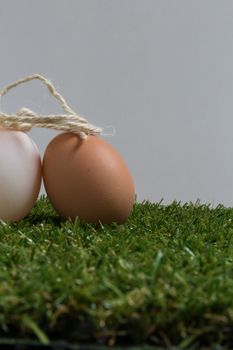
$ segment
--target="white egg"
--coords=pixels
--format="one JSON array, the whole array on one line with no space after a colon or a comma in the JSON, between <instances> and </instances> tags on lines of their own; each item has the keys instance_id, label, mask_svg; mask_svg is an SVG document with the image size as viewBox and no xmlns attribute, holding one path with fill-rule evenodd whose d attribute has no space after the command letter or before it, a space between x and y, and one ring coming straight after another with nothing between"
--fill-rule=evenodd
<instances>
[{"instance_id":1,"label":"white egg","mask_svg":"<svg viewBox=\"0 0 233 350\"><path fill-rule=\"evenodd\" d=\"M0 219L5 221L16 222L25 217L32 209L38 197L42 179L42 170L41 159L38 148L31 138L24 131L13 130L0 128Z\"/></svg>"}]
</instances>

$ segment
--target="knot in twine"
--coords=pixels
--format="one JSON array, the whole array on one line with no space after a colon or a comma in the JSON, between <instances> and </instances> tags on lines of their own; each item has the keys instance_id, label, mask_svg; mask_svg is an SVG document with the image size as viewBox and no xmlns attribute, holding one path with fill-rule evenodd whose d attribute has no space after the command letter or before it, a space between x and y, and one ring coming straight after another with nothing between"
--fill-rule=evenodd
<instances>
[{"instance_id":1,"label":"knot in twine","mask_svg":"<svg viewBox=\"0 0 233 350\"><path fill-rule=\"evenodd\" d=\"M6 94L10 90L23 83L29 82L34 79L37 79L44 83L47 87L52 96L56 98L59 102L65 114L53 115L40 115L31 110L27 108L22 108L16 113L12 115L6 114L0 111L0 124L3 128L12 129L16 129L22 131L29 131L33 126L38 127L46 128L50 128L67 132L72 132L78 134L82 139L86 138L88 134L91 135L96 135L101 133L103 129L89 123L85 118L81 117L74 112L68 105L64 98L57 91L50 81L44 77L38 74L35 74L22 79L18 80L11 84L0 90L0 98Z\"/></svg>"}]
</instances>

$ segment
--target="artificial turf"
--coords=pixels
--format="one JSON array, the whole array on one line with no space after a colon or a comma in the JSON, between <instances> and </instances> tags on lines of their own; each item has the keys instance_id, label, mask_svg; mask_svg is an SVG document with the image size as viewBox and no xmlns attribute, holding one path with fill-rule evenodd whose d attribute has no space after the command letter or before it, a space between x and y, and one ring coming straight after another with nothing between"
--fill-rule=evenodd
<instances>
[{"instance_id":1,"label":"artificial turf","mask_svg":"<svg viewBox=\"0 0 233 350\"><path fill-rule=\"evenodd\" d=\"M138 346L147 344L151 346L206 349L213 345L217 349L230 349L233 345L233 209L219 205L214 208L207 204L173 202L169 205L148 202L136 203L128 220L124 225L101 225L97 227L77 221L60 219L48 201L47 197L43 195L38 200L29 215L18 223L9 223L0 221L0 339L15 338L36 339L44 345L54 340L64 340L71 343L84 344Z\"/></svg>"}]
</instances>

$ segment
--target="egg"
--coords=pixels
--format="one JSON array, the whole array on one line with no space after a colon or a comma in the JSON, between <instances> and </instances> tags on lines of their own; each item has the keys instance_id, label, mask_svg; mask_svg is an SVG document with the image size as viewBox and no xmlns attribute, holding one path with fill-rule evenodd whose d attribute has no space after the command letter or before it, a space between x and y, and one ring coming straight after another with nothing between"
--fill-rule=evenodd
<instances>
[{"instance_id":1,"label":"egg","mask_svg":"<svg viewBox=\"0 0 233 350\"><path fill-rule=\"evenodd\" d=\"M124 223L130 214L135 200L135 192L133 180L130 172L125 162L112 145L109 144L98 136L88 135L86 139L81 139L76 133L66 132L57 135L48 145L44 153L43 161L42 165L44 186L48 197L52 205L59 215L64 218L70 218L74 221L76 217L85 222L96 224L102 223L110 224L114 222L118 224Z\"/></svg>"},{"instance_id":2,"label":"egg","mask_svg":"<svg viewBox=\"0 0 233 350\"><path fill-rule=\"evenodd\" d=\"M16 222L24 218L32 209L38 197L42 180L42 166L39 151L36 145L30 137L25 132L17 130L0 128L0 219L4 221Z\"/></svg>"}]
</instances>

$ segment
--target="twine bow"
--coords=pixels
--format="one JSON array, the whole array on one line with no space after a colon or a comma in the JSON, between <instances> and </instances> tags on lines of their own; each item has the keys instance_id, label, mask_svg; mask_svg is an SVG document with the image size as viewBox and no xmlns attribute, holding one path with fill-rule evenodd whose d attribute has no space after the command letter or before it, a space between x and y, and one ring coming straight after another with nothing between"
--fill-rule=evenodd
<instances>
[{"instance_id":1,"label":"twine bow","mask_svg":"<svg viewBox=\"0 0 233 350\"><path fill-rule=\"evenodd\" d=\"M31 110L27 108L22 108L16 113L12 115L6 114L0 111L0 126L4 128L11 129L16 129L22 131L29 131L33 126L38 127L46 128L50 128L67 132L72 132L78 134L82 139L86 138L88 134L92 135L96 135L102 133L102 129L94 125L89 123L85 118L81 117L74 112L68 105L64 98L57 91L50 81L44 77L38 74L35 74L22 79L18 80L11 84L0 90L0 98L6 94L10 90L23 83L29 82L34 79L37 79L44 83L47 87L52 96L54 96L59 102L65 114L53 115L40 115Z\"/></svg>"}]
</instances>

